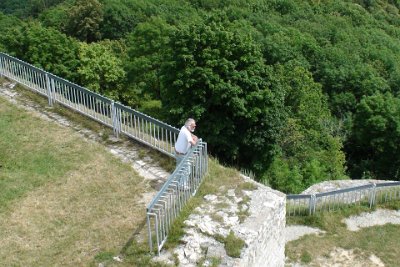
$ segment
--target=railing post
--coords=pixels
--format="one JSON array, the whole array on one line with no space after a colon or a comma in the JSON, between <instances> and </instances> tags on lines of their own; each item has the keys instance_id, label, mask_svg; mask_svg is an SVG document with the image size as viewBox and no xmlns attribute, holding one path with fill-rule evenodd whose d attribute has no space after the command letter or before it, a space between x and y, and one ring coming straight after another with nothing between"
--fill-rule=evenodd
<instances>
[{"instance_id":1,"label":"railing post","mask_svg":"<svg viewBox=\"0 0 400 267\"><path fill-rule=\"evenodd\" d=\"M148 209L147 212L147 216L146 214L147 219L148 231L149 244L150 252L154 251L153 250L152 237L151 232L150 217Z\"/></svg>"},{"instance_id":2,"label":"railing post","mask_svg":"<svg viewBox=\"0 0 400 267\"><path fill-rule=\"evenodd\" d=\"M115 106L115 102L113 100L111 103L111 115L112 119L113 131L114 135L118 138L119 137L120 127L120 119Z\"/></svg>"},{"instance_id":3,"label":"railing post","mask_svg":"<svg viewBox=\"0 0 400 267\"><path fill-rule=\"evenodd\" d=\"M371 209L374 204L375 206L376 198L375 200L376 196L376 185L374 182L370 191L369 201L370 207Z\"/></svg>"},{"instance_id":4,"label":"railing post","mask_svg":"<svg viewBox=\"0 0 400 267\"><path fill-rule=\"evenodd\" d=\"M53 106L52 91L50 79L48 73L45 74L46 82L46 87L48 99L49 106Z\"/></svg>"},{"instance_id":5,"label":"railing post","mask_svg":"<svg viewBox=\"0 0 400 267\"><path fill-rule=\"evenodd\" d=\"M3 78L4 74L3 76L3 58L1 53L0 56L0 78Z\"/></svg>"},{"instance_id":6,"label":"railing post","mask_svg":"<svg viewBox=\"0 0 400 267\"><path fill-rule=\"evenodd\" d=\"M309 215L311 215L315 213L316 203L316 197L314 193L313 195L311 195L309 203Z\"/></svg>"}]
</instances>

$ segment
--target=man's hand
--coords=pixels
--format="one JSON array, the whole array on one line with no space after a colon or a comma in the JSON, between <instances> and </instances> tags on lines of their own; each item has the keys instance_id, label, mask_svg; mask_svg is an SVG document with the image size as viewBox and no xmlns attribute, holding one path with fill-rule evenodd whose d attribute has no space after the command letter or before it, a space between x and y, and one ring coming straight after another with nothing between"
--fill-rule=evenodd
<instances>
[{"instance_id":1,"label":"man's hand","mask_svg":"<svg viewBox=\"0 0 400 267\"><path fill-rule=\"evenodd\" d=\"M194 142L193 146L194 145L198 142L198 137L196 135L192 134L191 135Z\"/></svg>"}]
</instances>

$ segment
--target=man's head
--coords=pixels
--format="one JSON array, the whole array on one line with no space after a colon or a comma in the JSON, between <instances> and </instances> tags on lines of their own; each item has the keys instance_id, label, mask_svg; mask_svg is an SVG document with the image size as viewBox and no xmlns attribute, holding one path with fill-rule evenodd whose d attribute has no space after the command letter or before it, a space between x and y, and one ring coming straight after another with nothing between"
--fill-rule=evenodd
<instances>
[{"instance_id":1,"label":"man's head","mask_svg":"<svg viewBox=\"0 0 400 267\"><path fill-rule=\"evenodd\" d=\"M185 122L185 126L190 132L194 132L196 125L195 120L191 118L190 118Z\"/></svg>"}]
</instances>

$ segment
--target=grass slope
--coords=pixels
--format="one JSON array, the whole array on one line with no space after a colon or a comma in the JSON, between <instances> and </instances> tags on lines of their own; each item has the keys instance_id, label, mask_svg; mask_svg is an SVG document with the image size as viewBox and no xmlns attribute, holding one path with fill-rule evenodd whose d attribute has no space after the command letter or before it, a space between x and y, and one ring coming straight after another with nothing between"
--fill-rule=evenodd
<instances>
[{"instance_id":1,"label":"grass slope","mask_svg":"<svg viewBox=\"0 0 400 267\"><path fill-rule=\"evenodd\" d=\"M109 258L113 255L117 255L131 237L137 226L142 224L145 217L145 203L141 203L141 195L145 190L143 181L128 164L124 164L109 153L100 145L83 140L77 133L70 129L61 127L52 122L46 121L14 106L0 98L0 247L1 266L87 266L95 264L97 259Z\"/></svg>"}]
</instances>

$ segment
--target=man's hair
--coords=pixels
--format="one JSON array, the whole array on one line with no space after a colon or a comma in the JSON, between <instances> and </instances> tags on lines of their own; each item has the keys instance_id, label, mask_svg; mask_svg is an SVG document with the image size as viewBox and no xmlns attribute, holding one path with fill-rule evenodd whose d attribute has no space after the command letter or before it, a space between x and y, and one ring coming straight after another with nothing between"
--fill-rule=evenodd
<instances>
[{"instance_id":1,"label":"man's hair","mask_svg":"<svg viewBox=\"0 0 400 267\"><path fill-rule=\"evenodd\" d=\"M185 127L189 127L192 123L195 123L195 120L191 118L190 118L188 119L187 119L185 123Z\"/></svg>"}]
</instances>

